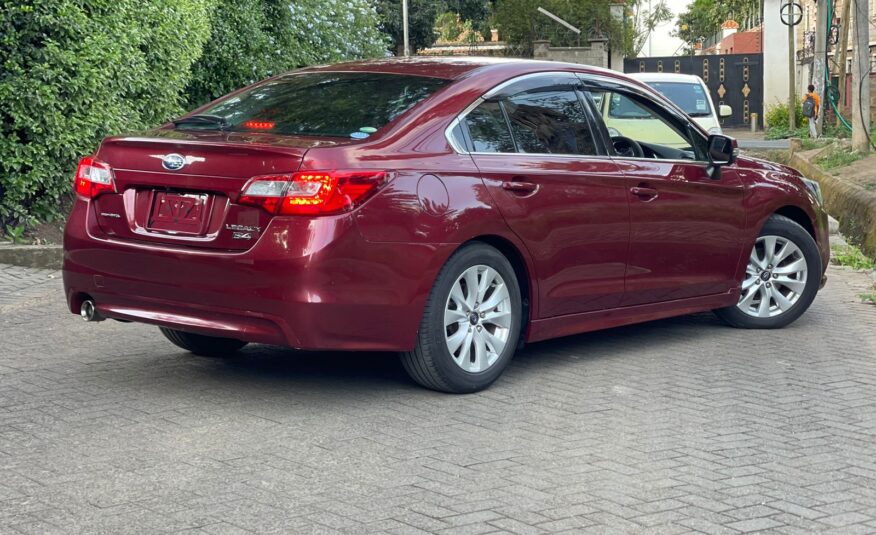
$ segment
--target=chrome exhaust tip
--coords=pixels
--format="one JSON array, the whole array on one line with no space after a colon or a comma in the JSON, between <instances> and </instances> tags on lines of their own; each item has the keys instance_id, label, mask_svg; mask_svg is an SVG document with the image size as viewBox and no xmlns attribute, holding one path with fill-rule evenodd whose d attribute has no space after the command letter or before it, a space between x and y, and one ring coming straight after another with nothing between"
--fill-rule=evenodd
<instances>
[{"instance_id":1,"label":"chrome exhaust tip","mask_svg":"<svg viewBox=\"0 0 876 535\"><path fill-rule=\"evenodd\" d=\"M90 322L102 321L105 319L97 310L94 301L89 299L84 301L81 306L80 311L80 315L85 321Z\"/></svg>"}]
</instances>

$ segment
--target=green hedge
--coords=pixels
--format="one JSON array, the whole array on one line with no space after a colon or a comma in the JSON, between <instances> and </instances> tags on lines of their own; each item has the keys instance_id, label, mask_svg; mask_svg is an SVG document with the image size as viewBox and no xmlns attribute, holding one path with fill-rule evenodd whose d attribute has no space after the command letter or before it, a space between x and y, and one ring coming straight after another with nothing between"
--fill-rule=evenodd
<instances>
[{"instance_id":1,"label":"green hedge","mask_svg":"<svg viewBox=\"0 0 876 535\"><path fill-rule=\"evenodd\" d=\"M163 122L182 111L182 91L189 81L191 65L199 56L209 34L210 0L0 0L0 163L0 225L30 223L58 215L60 197L69 192L78 158L93 151L98 141L105 136Z\"/></svg>"},{"instance_id":2,"label":"green hedge","mask_svg":"<svg viewBox=\"0 0 876 535\"><path fill-rule=\"evenodd\" d=\"M0 237L7 226L28 225L61 215L61 200L69 192L78 158L93 151L102 137L159 125L184 111L267 76L304 65L385 55L389 40L379 29L380 18L372 0L0 0Z\"/></svg>"},{"instance_id":3,"label":"green hedge","mask_svg":"<svg viewBox=\"0 0 876 535\"><path fill-rule=\"evenodd\" d=\"M387 55L388 38L377 29L380 23L377 12L370 0L220 0L212 17L212 34L201 58L193 67L193 78L187 90L189 107L195 107L261 79L302 66Z\"/></svg>"}]
</instances>

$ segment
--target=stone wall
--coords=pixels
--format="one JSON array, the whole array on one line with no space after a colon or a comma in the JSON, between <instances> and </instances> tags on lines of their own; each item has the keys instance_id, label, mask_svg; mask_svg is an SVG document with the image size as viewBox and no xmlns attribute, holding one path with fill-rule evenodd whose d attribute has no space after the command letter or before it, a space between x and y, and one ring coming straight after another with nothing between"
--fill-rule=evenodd
<instances>
[{"instance_id":1,"label":"stone wall","mask_svg":"<svg viewBox=\"0 0 876 535\"><path fill-rule=\"evenodd\" d=\"M792 152L789 164L809 178L817 181L822 188L826 211L838 220L842 234L848 238L850 242L858 246L871 257L876 257L876 193L869 191L857 184L826 172L811 161L815 156L807 157L798 152Z\"/></svg>"},{"instance_id":2,"label":"stone wall","mask_svg":"<svg viewBox=\"0 0 876 535\"><path fill-rule=\"evenodd\" d=\"M609 58L606 41L592 41L590 47L551 47L549 41L533 41L533 59L566 62L608 68Z\"/></svg>"}]
</instances>

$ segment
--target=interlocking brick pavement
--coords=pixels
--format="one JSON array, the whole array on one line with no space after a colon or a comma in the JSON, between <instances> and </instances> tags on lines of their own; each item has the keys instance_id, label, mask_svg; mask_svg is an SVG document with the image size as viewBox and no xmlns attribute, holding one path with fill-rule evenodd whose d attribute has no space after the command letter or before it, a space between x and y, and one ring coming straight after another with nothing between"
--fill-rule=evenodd
<instances>
[{"instance_id":1,"label":"interlocking brick pavement","mask_svg":"<svg viewBox=\"0 0 876 535\"><path fill-rule=\"evenodd\" d=\"M453 396L422 390L408 380L393 354L302 353L270 347L248 347L239 358L217 360L186 355L164 340L154 327L111 322L87 324L65 311L59 274L0 265L0 533L471 533L858 533L876 533L876 307L860 304L857 295L864 276L831 267L829 284L802 320L782 331L741 331L722 326L712 315L702 314L529 345L494 387L477 395Z\"/></svg>"}]
</instances>

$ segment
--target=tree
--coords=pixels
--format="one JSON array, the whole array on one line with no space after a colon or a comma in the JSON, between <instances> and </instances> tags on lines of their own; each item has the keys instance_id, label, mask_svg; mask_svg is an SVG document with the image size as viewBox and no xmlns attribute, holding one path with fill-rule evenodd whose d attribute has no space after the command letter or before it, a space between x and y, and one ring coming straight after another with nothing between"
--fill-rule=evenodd
<instances>
[{"instance_id":1,"label":"tree","mask_svg":"<svg viewBox=\"0 0 876 535\"><path fill-rule=\"evenodd\" d=\"M694 0L685 11L679 14L676 30L672 33L685 42L692 51L699 38L707 38L719 31L722 23L729 19L740 21L759 19L761 11L761 0Z\"/></svg>"},{"instance_id":2,"label":"tree","mask_svg":"<svg viewBox=\"0 0 876 535\"><path fill-rule=\"evenodd\" d=\"M438 15L446 9L443 1L419 0L409 0L409 37L412 54L418 50L432 45L436 39L434 28ZM403 47L402 4L401 0L377 0L376 6L381 20L380 27L390 38L390 51L397 54Z\"/></svg>"},{"instance_id":3,"label":"tree","mask_svg":"<svg viewBox=\"0 0 876 535\"><path fill-rule=\"evenodd\" d=\"M588 37L598 34L607 37L611 45L623 48L626 55L634 55L656 25L671 19L672 15L663 0L657 0L650 10L642 7L647 0L630 0L627 6L629 15L622 24L614 20L610 13L610 2L603 0L498 0L495 9L495 21L500 33L506 41L522 47L527 51L531 51L533 41L537 39L549 39L554 46L571 46L579 44L579 36L539 13L536 8L543 7L582 30L580 38L581 44L586 44Z\"/></svg>"},{"instance_id":4,"label":"tree","mask_svg":"<svg viewBox=\"0 0 876 535\"><path fill-rule=\"evenodd\" d=\"M458 14L463 22L470 20L475 28L481 28L486 24L490 13L490 3L485 0L445 0L445 10Z\"/></svg>"},{"instance_id":5,"label":"tree","mask_svg":"<svg viewBox=\"0 0 876 535\"><path fill-rule=\"evenodd\" d=\"M624 44L625 56L634 57L640 54L646 41L655 28L662 23L672 20L673 14L666 4L664 0L659 0L655 3L651 2L650 9L645 8L645 2L641 0L633 3L629 10L631 14L625 26L624 34L625 38Z\"/></svg>"}]
</instances>

